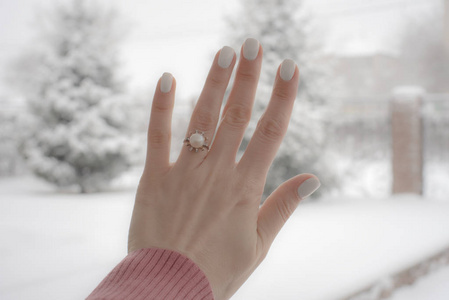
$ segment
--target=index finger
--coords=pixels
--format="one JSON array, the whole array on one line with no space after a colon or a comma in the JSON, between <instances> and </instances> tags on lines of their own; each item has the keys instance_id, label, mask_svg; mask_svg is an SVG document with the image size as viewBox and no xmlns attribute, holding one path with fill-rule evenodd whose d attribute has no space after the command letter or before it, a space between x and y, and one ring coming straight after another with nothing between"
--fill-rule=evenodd
<instances>
[{"instance_id":1,"label":"index finger","mask_svg":"<svg viewBox=\"0 0 449 300\"><path fill-rule=\"evenodd\" d=\"M254 133L245 151L236 168L251 178L259 178L264 181L274 158L286 133L297 92L299 80L299 71L294 61L286 58L280 66L277 73L275 83L269 104L258 123Z\"/></svg>"}]
</instances>

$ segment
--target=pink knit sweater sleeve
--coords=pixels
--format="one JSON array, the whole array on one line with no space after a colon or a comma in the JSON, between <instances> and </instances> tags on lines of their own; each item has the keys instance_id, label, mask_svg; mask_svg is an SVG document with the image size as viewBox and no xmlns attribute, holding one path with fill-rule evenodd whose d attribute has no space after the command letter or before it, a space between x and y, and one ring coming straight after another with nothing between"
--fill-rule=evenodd
<instances>
[{"instance_id":1,"label":"pink knit sweater sleeve","mask_svg":"<svg viewBox=\"0 0 449 300\"><path fill-rule=\"evenodd\" d=\"M209 282L202 270L190 259L182 254L171 250L158 248L147 248L134 251L130 253L108 274L85 300L97 300L101 299L114 300L119 300L131 299L135 300L144 299L160 299L169 300L173 299L202 300L213 300L213 293Z\"/></svg>"}]
</instances>

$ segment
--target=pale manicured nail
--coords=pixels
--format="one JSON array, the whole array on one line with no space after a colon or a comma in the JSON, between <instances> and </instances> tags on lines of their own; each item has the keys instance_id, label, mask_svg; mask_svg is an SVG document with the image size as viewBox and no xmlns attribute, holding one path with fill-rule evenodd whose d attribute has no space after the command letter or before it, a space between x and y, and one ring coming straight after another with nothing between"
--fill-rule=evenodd
<instances>
[{"instance_id":1,"label":"pale manicured nail","mask_svg":"<svg viewBox=\"0 0 449 300\"><path fill-rule=\"evenodd\" d=\"M248 38L244 43L243 48L243 53L244 57L248 60L253 60L257 57L259 50L259 43L256 39L252 38Z\"/></svg>"},{"instance_id":2,"label":"pale manicured nail","mask_svg":"<svg viewBox=\"0 0 449 300\"><path fill-rule=\"evenodd\" d=\"M232 47L225 46L221 49L218 60L218 65L223 68L228 68L230 65L233 59L235 52Z\"/></svg>"},{"instance_id":3,"label":"pale manicured nail","mask_svg":"<svg viewBox=\"0 0 449 300\"><path fill-rule=\"evenodd\" d=\"M161 92L166 93L170 92L172 86L173 78L172 74L166 72L162 74L160 88Z\"/></svg>"},{"instance_id":4,"label":"pale manicured nail","mask_svg":"<svg viewBox=\"0 0 449 300\"><path fill-rule=\"evenodd\" d=\"M303 199L309 196L319 188L321 184L319 180L318 181L315 177L311 177L303 182L298 188L298 194L301 199Z\"/></svg>"},{"instance_id":5,"label":"pale manicured nail","mask_svg":"<svg viewBox=\"0 0 449 300\"><path fill-rule=\"evenodd\" d=\"M282 62L280 70L280 76L284 81L288 81L291 80L294 74L296 65L294 61L290 59L286 59Z\"/></svg>"}]
</instances>

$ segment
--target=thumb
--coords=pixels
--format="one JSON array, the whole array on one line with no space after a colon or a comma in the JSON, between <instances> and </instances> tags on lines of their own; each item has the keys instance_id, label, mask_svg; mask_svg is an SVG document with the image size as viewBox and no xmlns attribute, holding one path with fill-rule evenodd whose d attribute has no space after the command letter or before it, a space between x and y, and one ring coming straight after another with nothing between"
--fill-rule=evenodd
<instances>
[{"instance_id":1,"label":"thumb","mask_svg":"<svg viewBox=\"0 0 449 300\"><path fill-rule=\"evenodd\" d=\"M266 200L259 211L258 218L258 229L260 244L264 249L262 249L264 253L268 252L271 245L277 235L288 219L295 210L301 200L309 196L319 188L320 182L316 176L311 174L300 174L282 183Z\"/></svg>"}]
</instances>

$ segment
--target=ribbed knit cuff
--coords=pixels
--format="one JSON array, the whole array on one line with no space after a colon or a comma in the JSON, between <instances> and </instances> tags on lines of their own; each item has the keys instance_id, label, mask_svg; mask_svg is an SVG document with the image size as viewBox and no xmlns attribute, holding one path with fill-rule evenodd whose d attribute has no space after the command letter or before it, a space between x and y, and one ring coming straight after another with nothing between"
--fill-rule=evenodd
<instances>
[{"instance_id":1,"label":"ribbed knit cuff","mask_svg":"<svg viewBox=\"0 0 449 300\"><path fill-rule=\"evenodd\" d=\"M169 300L173 299L202 300L213 300L213 293L209 282L205 275L194 262L183 254L168 249L154 248L146 248L134 251L128 254L107 276L94 290L85 300L91 300L106 299L110 300L141 299L159 299Z\"/></svg>"}]
</instances>

